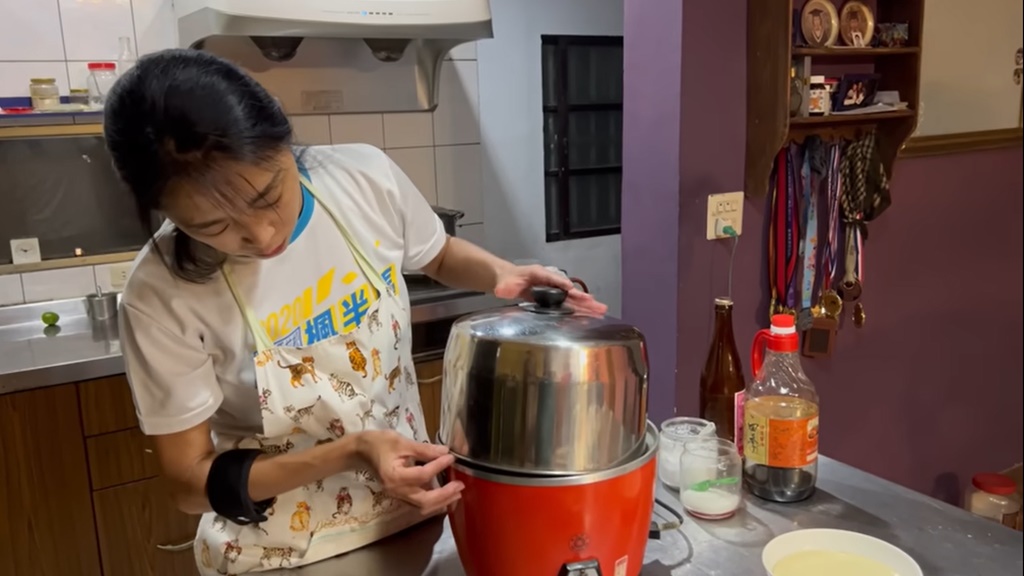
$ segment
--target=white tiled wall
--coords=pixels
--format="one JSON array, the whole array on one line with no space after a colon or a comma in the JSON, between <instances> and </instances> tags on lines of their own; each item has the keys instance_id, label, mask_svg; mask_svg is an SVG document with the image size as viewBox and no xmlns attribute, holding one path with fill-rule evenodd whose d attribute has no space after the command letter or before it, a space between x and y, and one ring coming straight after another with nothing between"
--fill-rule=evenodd
<instances>
[{"instance_id":1,"label":"white tiled wall","mask_svg":"<svg viewBox=\"0 0 1024 576\"><path fill-rule=\"evenodd\" d=\"M476 45L471 43L456 47L442 67L438 109L421 113L302 116L292 118L300 144L367 143L383 148L407 174L431 203L465 211L458 234L479 244L487 246L481 198L481 162ZM30 77L56 77L63 94L71 88L85 87L87 61L115 61L118 55L120 36L133 38L137 55L177 45L177 30L170 0L0 0L0 79L0 97L27 96ZM97 266L0 276L0 305L82 296L95 290L95 286L110 289L109 266Z\"/></svg>"}]
</instances>

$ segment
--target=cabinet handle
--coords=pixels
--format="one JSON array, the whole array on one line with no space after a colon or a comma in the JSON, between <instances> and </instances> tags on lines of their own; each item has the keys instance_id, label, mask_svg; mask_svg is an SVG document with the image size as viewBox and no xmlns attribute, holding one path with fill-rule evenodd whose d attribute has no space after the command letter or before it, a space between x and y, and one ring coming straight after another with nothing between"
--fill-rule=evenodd
<instances>
[{"instance_id":1,"label":"cabinet handle","mask_svg":"<svg viewBox=\"0 0 1024 576\"><path fill-rule=\"evenodd\" d=\"M432 378L424 379L420 379L419 378L418 383L422 385L425 384L432 384L438 382L442 380L442 376L437 376Z\"/></svg>"},{"instance_id":2,"label":"cabinet handle","mask_svg":"<svg viewBox=\"0 0 1024 576\"><path fill-rule=\"evenodd\" d=\"M194 540L190 540L181 544L173 545L157 545L157 549L167 552L181 552L192 549L194 544Z\"/></svg>"}]
</instances>

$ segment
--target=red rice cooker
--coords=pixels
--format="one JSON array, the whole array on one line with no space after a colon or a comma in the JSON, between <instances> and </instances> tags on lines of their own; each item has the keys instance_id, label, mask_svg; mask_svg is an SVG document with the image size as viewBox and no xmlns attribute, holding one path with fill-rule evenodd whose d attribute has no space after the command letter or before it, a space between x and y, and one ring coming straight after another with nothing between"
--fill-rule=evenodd
<instances>
[{"instance_id":1,"label":"red rice cooker","mask_svg":"<svg viewBox=\"0 0 1024 576\"><path fill-rule=\"evenodd\" d=\"M534 302L460 318L452 327L445 355L439 440L450 447L457 460L446 477L466 484L460 501L448 514L461 561L468 576L639 576L650 531L656 486L657 429L646 420L648 373L645 339L637 329L618 320L575 313L563 306L566 292L553 288L534 288Z\"/></svg>"}]
</instances>

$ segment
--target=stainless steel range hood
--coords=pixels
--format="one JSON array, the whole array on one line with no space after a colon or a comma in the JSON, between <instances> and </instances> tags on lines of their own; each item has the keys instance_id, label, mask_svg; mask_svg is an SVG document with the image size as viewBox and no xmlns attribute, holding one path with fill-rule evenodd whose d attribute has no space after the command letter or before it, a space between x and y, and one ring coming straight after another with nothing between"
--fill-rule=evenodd
<instances>
[{"instance_id":1,"label":"stainless steel range hood","mask_svg":"<svg viewBox=\"0 0 1024 576\"><path fill-rule=\"evenodd\" d=\"M289 114L325 114L432 110L437 106L438 82L444 57L453 47L466 42L493 37L488 0L176 0L174 4L181 46L206 50L231 59L246 68L279 99Z\"/></svg>"}]
</instances>

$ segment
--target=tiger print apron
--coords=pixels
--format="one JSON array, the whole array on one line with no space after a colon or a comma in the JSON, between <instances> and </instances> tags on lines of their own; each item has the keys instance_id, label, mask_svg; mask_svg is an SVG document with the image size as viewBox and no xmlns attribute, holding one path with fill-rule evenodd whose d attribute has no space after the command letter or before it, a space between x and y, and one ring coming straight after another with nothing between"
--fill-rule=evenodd
<instances>
[{"instance_id":1,"label":"tiger print apron","mask_svg":"<svg viewBox=\"0 0 1024 576\"><path fill-rule=\"evenodd\" d=\"M411 353L410 315L399 298L375 271L375 267L332 210L317 199L319 205L328 211L364 275L380 295L355 330L302 347L275 347L246 303L225 266L224 277L258 345L254 360L264 433L241 441L238 448L258 448L271 454L303 450L337 439L352 431L391 429L417 441L427 441ZM211 512L203 515L193 547L201 574L207 576L250 573L310 564L365 546L424 520L418 510L386 494L370 469L342 473L279 495L267 513L268 520L258 525L239 526ZM312 184L303 176L302 183L317 197Z\"/></svg>"}]
</instances>

